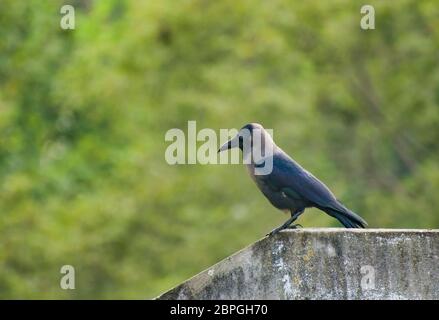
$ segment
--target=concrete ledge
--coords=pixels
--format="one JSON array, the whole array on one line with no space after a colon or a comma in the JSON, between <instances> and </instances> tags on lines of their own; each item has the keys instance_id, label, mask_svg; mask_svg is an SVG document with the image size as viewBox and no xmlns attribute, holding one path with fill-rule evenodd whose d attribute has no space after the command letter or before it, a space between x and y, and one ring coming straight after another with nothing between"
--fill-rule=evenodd
<instances>
[{"instance_id":1,"label":"concrete ledge","mask_svg":"<svg viewBox=\"0 0 439 320\"><path fill-rule=\"evenodd\" d=\"M158 299L439 299L439 230L360 229L299 229L284 231L273 237L262 239L227 258L158 297Z\"/></svg>"}]
</instances>

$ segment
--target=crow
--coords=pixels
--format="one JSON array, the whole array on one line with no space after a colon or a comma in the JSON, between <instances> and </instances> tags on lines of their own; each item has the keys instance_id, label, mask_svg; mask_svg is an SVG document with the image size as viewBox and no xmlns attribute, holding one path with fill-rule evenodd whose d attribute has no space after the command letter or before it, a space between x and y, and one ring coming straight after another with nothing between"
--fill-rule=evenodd
<instances>
[{"instance_id":1,"label":"crow","mask_svg":"<svg viewBox=\"0 0 439 320\"><path fill-rule=\"evenodd\" d=\"M368 225L361 217L344 206L334 195L325 184L301 166L276 145L268 132L259 123L250 123L241 128L237 135L219 148L218 152L238 147L242 151L244 161L251 177L261 191L273 206L285 212L289 212L291 216L285 223L271 231L268 235L272 235L286 228L296 228L300 226L292 223L303 213L306 208L315 207L335 218L346 228L364 228ZM258 174L257 169L265 168L265 172ZM267 165L271 163L271 167Z\"/></svg>"}]
</instances>

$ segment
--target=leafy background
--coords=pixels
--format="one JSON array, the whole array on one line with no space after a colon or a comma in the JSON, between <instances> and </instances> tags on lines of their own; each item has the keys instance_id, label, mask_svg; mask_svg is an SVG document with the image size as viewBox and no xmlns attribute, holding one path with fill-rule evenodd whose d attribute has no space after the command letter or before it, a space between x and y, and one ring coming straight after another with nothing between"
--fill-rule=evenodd
<instances>
[{"instance_id":1,"label":"leafy background","mask_svg":"<svg viewBox=\"0 0 439 320\"><path fill-rule=\"evenodd\" d=\"M376 9L376 30L366 31L359 29L361 1L256 1L252 0L70 1L76 8L76 30L64 31L59 27L61 0L24 1L0 0L0 298L151 298L254 241L285 220L286 216L274 209L258 191L241 165L168 165L163 157L168 144L163 137L170 128L186 129L188 120L196 120L198 128L238 128L251 121L273 129L277 144L326 183L345 204L362 215L372 227L399 228L438 228L439 150L439 8L434 0L367 1ZM313 208L299 219L305 227L340 226L338 222ZM76 269L76 290L60 290L60 266L71 263Z\"/></svg>"}]
</instances>

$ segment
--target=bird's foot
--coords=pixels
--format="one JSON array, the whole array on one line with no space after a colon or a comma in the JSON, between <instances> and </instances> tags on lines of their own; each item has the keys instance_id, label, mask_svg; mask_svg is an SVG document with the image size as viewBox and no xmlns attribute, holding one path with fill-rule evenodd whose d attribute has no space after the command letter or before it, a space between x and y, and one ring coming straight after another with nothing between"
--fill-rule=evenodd
<instances>
[{"instance_id":1,"label":"bird's foot","mask_svg":"<svg viewBox=\"0 0 439 320\"><path fill-rule=\"evenodd\" d=\"M272 231L265 235L268 237L272 236L282 230L286 228L284 227L279 227L272 230Z\"/></svg>"},{"instance_id":2,"label":"bird's foot","mask_svg":"<svg viewBox=\"0 0 439 320\"><path fill-rule=\"evenodd\" d=\"M293 229L302 228L302 225L298 224L294 224L289 226L284 226L284 225L274 229L269 233L265 235L269 237L283 230L288 229Z\"/></svg>"},{"instance_id":3,"label":"bird's foot","mask_svg":"<svg viewBox=\"0 0 439 320\"><path fill-rule=\"evenodd\" d=\"M293 224L289 226L288 225L287 229L294 229L303 228L303 226L299 224Z\"/></svg>"}]
</instances>

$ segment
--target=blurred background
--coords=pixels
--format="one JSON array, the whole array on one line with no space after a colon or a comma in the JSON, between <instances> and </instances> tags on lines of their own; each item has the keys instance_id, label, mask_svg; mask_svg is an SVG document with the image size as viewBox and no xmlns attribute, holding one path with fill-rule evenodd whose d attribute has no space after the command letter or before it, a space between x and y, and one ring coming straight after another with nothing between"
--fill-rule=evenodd
<instances>
[{"instance_id":1,"label":"blurred background","mask_svg":"<svg viewBox=\"0 0 439 320\"><path fill-rule=\"evenodd\" d=\"M63 299L152 298L258 239L288 218L272 207L255 186L242 165L167 165L164 156L169 143L163 139L167 130L178 127L187 132L187 120L197 120L197 128L239 128L252 121L273 129L276 143L329 186L348 207L362 215L373 228L439 228L439 184L439 7L436 0L367 1L376 11L375 31L360 29L361 1L272 1L236 0L138 1L133 0L69 1L76 8L76 30L60 29L60 7L68 2L57 0L30 1L0 0L0 298L59 298ZM297 220L305 227L340 227L338 221L313 208ZM76 271L76 290L60 290L61 265L72 264Z\"/></svg>"}]
</instances>

